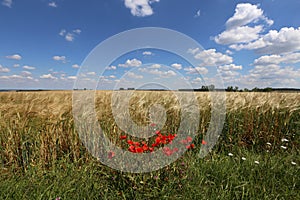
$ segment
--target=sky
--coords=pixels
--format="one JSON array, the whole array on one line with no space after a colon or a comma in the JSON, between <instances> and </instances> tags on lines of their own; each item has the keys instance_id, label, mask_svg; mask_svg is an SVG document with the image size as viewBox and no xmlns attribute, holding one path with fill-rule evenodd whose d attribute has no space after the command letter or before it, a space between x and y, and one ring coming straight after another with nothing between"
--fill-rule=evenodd
<instances>
[{"instance_id":1,"label":"sky","mask_svg":"<svg viewBox=\"0 0 300 200\"><path fill-rule=\"evenodd\" d=\"M0 0L0 89L69 89L85 87L91 89L117 89L121 87L174 89L183 88L199 88L203 85L215 84L219 87L236 86L250 89L255 87L300 88L300 0L274 0L250 1L228 0L87 0ZM139 45L137 41L145 45ZM131 49L131 51L120 51Z\"/></svg>"}]
</instances>

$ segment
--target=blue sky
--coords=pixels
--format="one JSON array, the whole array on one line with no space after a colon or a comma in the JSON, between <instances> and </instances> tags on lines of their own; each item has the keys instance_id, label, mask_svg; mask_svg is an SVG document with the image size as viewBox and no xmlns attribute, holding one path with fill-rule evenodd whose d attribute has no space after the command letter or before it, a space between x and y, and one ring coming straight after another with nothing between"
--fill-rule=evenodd
<instances>
[{"instance_id":1,"label":"blue sky","mask_svg":"<svg viewBox=\"0 0 300 200\"><path fill-rule=\"evenodd\" d=\"M221 76L223 86L233 85L241 88L266 87L300 87L300 0L283 1L279 0L250 1L226 0L120 0L88 0L84 1L74 0L0 0L0 89L72 89L76 80L80 77L97 84L98 89L110 89L120 87L146 87L147 83L162 85L166 88L170 84L175 88L184 88L187 82L191 87L197 88L204 84L217 83L221 77L212 75L218 72ZM182 50L189 53L197 61L196 65L173 53L151 48L139 49L119 56L106 66L93 67L91 71L82 69L90 52L102 42L115 35L128 30L145 27L159 27L173 30L186 35L200 44L202 49L191 48ZM132 40L122 41L122 45L131 44ZM100 60L107 55L98 55ZM110 51L114 52L114 45ZM92 89L96 84L91 84Z\"/></svg>"}]
</instances>

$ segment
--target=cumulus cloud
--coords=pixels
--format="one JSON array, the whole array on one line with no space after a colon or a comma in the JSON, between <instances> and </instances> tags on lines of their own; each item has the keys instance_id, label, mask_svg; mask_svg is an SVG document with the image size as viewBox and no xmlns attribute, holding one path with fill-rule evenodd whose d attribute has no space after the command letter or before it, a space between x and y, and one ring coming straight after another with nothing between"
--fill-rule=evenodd
<instances>
[{"instance_id":1,"label":"cumulus cloud","mask_svg":"<svg viewBox=\"0 0 300 200\"><path fill-rule=\"evenodd\" d=\"M162 67L160 64L153 64L149 67L153 69L158 69Z\"/></svg>"},{"instance_id":2,"label":"cumulus cloud","mask_svg":"<svg viewBox=\"0 0 300 200\"><path fill-rule=\"evenodd\" d=\"M259 35L262 31L263 30L263 26L259 25L258 26L252 27L247 26L237 27L233 29L227 30L215 37L215 41L216 43L225 45L237 43L245 43L250 42L259 38L260 35Z\"/></svg>"},{"instance_id":3,"label":"cumulus cloud","mask_svg":"<svg viewBox=\"0 0 300 200\"><path fill-rule=\"evenodd\" d=\"M207 74L208 72L207 68L203 67L186 67L185 69L184 67L184 72L185 70L187 74Z\"/></svg>"},{"instance_id":4,"label":"cumulus cloud","mask_svg":"<svg viewBox=\"0 0 300 200\"><path fill-rule=\"evenodd\" d=\"M22 76L23 76L27 77L32 75L32 73L28 71L23 71L21 72Z\"/></svg>"},{"instance_id":5,"label":"cumulus cloud","mask_svg":"<svg viewBox=\"0 0 300 200\"><path fill-rule=\"evenodd\" d=\"M74 41L75 37L79 36L81 33L82 32L81 29L75 29L71 31L68 32L67 30L63 29L59 32L59 35L65 38L65 40L70 42Z\"/></svg>"},{"instance_id":6,"label":"cumulus cloud","mask_svg":"<svg viewBox=\"0 0 300 200\"><path fill-rule=\"evenodd\" d=\"M109 66L105 68L108 70L116 70L118 68L115 66Z\"/></svg>"},{"instance_id":7,"label":"cumulus cloud","mask_svg":"<svg viewBox=\"0 0 300 200\"><path fill-rule=\"evenodd\" d=\"M132 60L128 59L124 64L120 64L117 66L122 67L126 67L124 68L131 67L138 67L142 65L142 62L140 60L133 58L135 59L130 59Z\"/></svg>"},{"instance_id":8,"label":"cumulus cloud","mask_svg":"<svg viewBox=\"0 0 300 200\"><path fill-rule=\"evenodd\" d=\"M299 63L300 61L300 53L288 53L290 54L276 55L277 54L271 55L265 55L258 58L254 60L254 63L253 63L255 66L260 65L282 64L292 64Z\"/></svg>"},{"instance_id":9,"label":"cumulus cloud","mask_svg":"<svg viewBox=\"0 0 300 200\"><path fill-rule=\"evenodd\" d=\"M153 55L153 53L149 51L145 51L141 54L148 56Z\"/></svg>"},{"instance_id":10,"label":"cumulus cloud","mask_svg":"<svg viewBox=\"0 0 300 200\"><path fill-rule=\"evenodd\" d=\"M182 69L182 65L178 63L174 63L170 66L178 70Z\"/></svg>"},{"instance_id":11,"label":"cumulus cloud","mask_svg":"<svg viewBox=\"0 0 300 200\"><path fill-rule=\"evenodd\" d=\"M244 68L240 65L230 64L226 65L220 66L217 68L224 71L237 70L241 70Z\"/></svg>"},{"instance_id":12,"label":"cumulus cloud","mask_svg":"<svg viewBox=\"0 0 300 200\"><path fill-rule=\"evenodd\" d=\"M60 61L64 63L66 63L66 57L64 56L53 56L52 59L56 61Z\"/></svg>"},{"instance_id":13,"label":"cumulus cloud","mask_svg":"<svg viewBox=\"0 0 300 200\"><path fill-rule=\"evenodd\" d=\"M52 79L53 80L58 78L56 77L55 77L51 74L43 74L45 75L41 75L40 78L43 79Z\"/></svg>"},{"instance_id":14,"label":"cumulus cloud","mask_svg":"<svg viewBox=\"0 0 300 200\"><path fill-rule=\"evenodd\" d=\"M67 79L70 80L76 80L78 78L75 76L68 76Z\"/></svg>"},{"instance_id":15,"label":"cumulus cloud","mask_svg":"<svg viewBox=\"0 0 300 200\"><path fill-rule=\"evenodd\" d=\"M269 64L271 65L257 65L254 69L250 70L248 74L241 76L241 83L247 84L250 85L256 85L256 87L258 82L260 87L266 87L270 86L275 87L283 87L281 86L288 87L299 87L300 85L299 79L300 77L300 69L295 69L294 67L290 66L282 67L278 65L274 64Z\"/></svg>"},{"instance_id":16,"label":"cumulus cloud","mask_svg":"<svg viewBox=\"0 0 300 200\"><path fill-rule=\"evenodd\" d=\"M238 50L245 49L252 50L256 50L257 53L266 54L279 54L292 52L299 51L300 49L300 27L296 28L292 27L284 27L279 30L280 31L274 30L270 30L267 34L263 35L257 40L250 43L244 44L239 44L231 45L231 48Z\"/></svg>"},{"instance_id":17,"label":"cumulus cloud","mask_svg":"<svg viewBox=\"0 0 300 200\"><path fill-rule=\"evenodd\" d=\"M265 26L271 26L274 22L266 17L262 9L257 6L259 5L253 5L249 3L241 3L237 4L234 15L226 21L226 30L215 37L214 38L215 42L219 44L228 45L233 44L230 47L237 50L235 44L242 44L249 43L255 41L260 38L260 34L264 31ZM259 23L258 22L262 23L259 25L253 25Z\"/></svg>"},{"instance_id":18,"label":"cumulus cloud","mask_svg":"<svg viewBox=\"0 0 300 200\"><path fill-rule=\"evenodd\" d=\"M11 0L3 0L2 3L2 5L7 7L11 8L12 6L13 1Z\"/></svg>"},{"instance_id":19,"label":"cumulus cloud","mask_svg":"<svg viewBox=\"0 0 300 200\"><path fill-rule=\"evenodd\" d=\"M22 59L22 56L18 54L13 54L15 55L10 55L6 56L7 59L20 60Z\"/></svg>"},{"instance_id":20,"label":"cumulus cloud","mask_svg":"<svg viewBox=\"0 0 300 200\"><path fill-rule=\"evenodd\" d=\"M253 5L249 3L239 3L241 4L237 4L234 15L230 18L227 20L226 25L227 29L231 29L242 26L246 25L253 22L254 23L259 22L257 21L261 20L265 21L268 25L272 25L274 22L266 17L263 13L263 10L258 7L258 5Z\"/></svg>"},{"instance_id":21,"label":"cumulus cloud","mask_svg":"<svg viewBox=\"0 0 300 200\"><path fill-rule=\"evenodd\" d=\"M135 16L142 17L149 16L153 14L153 10L151 6L149 6L153 3L161 1L159 0L124 0L125 6L130 9L132 15Z\"/></svg>"},{"instance_id":22,"label":"cumulus cloud","mask_svg":"<svg viewBox=\"0 0 300 200\"><path fill-rule=\"evenodd\" d=\"M157 69L145 68L141 68L138 70L144 73L152 74L153 75L157 75L164 78L168 78L171 77L176 76L176 73L172 70L167 70L165 71Z\"/></svg>"},{"instance_id":23,"label":"cumulus cloud","mask_svg":"<svg viewBox=\"0 0 300 200\"><path fill-rule=\"evenodd\" d=\"M138 75L132 72L128 72L126 75L127 77L135 79L141 79L144 77L142 75Z\"/></svg>"},{"instance_id":24,"label":"cumulus cloud","mask_svg":"<svg viewBox=\"0 0 300 200\"><path fill-rule=\"evenodd\" d=\"M0 66L0 73L5 73L10 72L10 69L8 68L6 68L1 65Z\"/></svg>"},{"instance_id":25,"label":"cumulus cloud","mask_svg":"<svg viewBox=\"0 0 300 200\"><path fill-rule=\"evenodd\" d=\"M80 68L81 67L77 64L73 64L72 67L73 68L78 69L76 68Z\"/></svg>"},{"instance_id":26,"label":"cumulus cloud","mask_svg":"<svg viewBox=\"0 0 300 200\"><path fill-rule=\"evenodd\" d=\"M56 8L57 6L56 2L49 2L48 5L50 7Z\"/></svg>"},{"instance_id":27,"label":"cumulus cloud","mask_svg":"<svg viewBox=\"0 0 300 200\"><path fill-rule=\"evenodd\" d=\"M30 70L34 70L36 68L31 66L26 65L22 67L24 68L22 69Z\"/></svg>"},{"instance_id":28,"label":"cumulus cloud","mask_svg":"<svg viewBox=\"0 0 300 200\"><path fill-rule=\"evenodd\" d=\"M217 66L222 65L229 64L233 62L233 58L232 57L225 54L219 53L221 52L216 52L216 49L200 50L198 48L194 49L189 49L188 52L194 55L195 58L200 60L202 61L201 66Z\"/></svg>"}]
</instances>

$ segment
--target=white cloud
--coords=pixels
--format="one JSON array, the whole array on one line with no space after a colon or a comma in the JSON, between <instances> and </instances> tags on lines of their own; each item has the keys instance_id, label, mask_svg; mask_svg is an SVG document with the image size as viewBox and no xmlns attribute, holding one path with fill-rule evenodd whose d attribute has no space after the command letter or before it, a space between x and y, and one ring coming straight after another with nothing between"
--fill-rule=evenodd
<instances>
[{"instance_id":1,"label":"white cloud","mask_svg":"<svg viewBox=\"0 0 300 200\"><path fill-rule=\"evenodd\" d=\"M65 40L70 42L74 41L75 37L79 36L82 31L80 30L82 29L75 29L69 32L68 32L64 29L62 29L59 33L59 35L65 38Z\"/></svg>"},{"instance_id":2,"label":"white cloud","mask_svg":"<svg viewBox=\"0 0 300 200\"><path fill-rule=\"evenodd\" d=\"M6 68L1 65L0 66L0 73L5 73L10 72L10 69L8 68Z\"/></svg>"},{"instance_id":3,"label":"white cloud","mask_svg":"<svg viewBox=\"0 0 300 200\"><path fill-rule=\"evenodd\" d=\"M149 67L152 69L158 69L162 67L160 64L153 64Z\"/></svg>"},{"instance_id":4,"label":"white cloud","mask_svg":"<svg viewBox=\"0 0 300 200\"><path fill-rule=\"evenodd\" d=\"M188 53L189 52L193 54L195 58L201 60L202 62L200 66L217 66L222 65L229 64L233 62L233 58L232 57L225 54L219 53L221 52L216 52L216 49L210 49L201 51L197 48L195 49L189 49Z\"/></svg>"},{"instance_id":5,"label":"white cloud","mask_svg":"<svg viewBox=\"0 0 300 200\"><path fill-rule=\"evenodd\" d=\"M182 65L178 63L175 63L170 66L178 70L182 69Z\"/></svg>"},{"instance_id":6,"label":"white cloud","mask_svg":"<svg viewBox=\"0 0 300 200\"><path fill-rule=\"evenodd\" d=\"M300 85L299 79L300 77L300 69L296 69L293 67L289 66L285 67L280 67L279 65L273 64L269 64L271 65L257 65L254 69L250 70L248 74L241 76L241 78L240 82L246 85L249 85L262 87L266 87L270 86L275 87L299 87Z\"/></svg>"},{"instance_id":7,"label":"white cloud","mask_svg":"<svg viewBox=\"0 0 300 200\"><path fill-rule=\"evenodd\" d=\"M91 75L92 76L96 75L96 72L88 72L87 75Z\"/></svg>"},{"instance_id":8,"label":"white cloud","mask_svg":"<svg viewBox=\"0 0 300 200\"><path fill-rule=\"evenodd\" d=\"M240 65L230 64L227 65L219 66L219 69L223 71L237 70L241 70L244 68Z\"/></svg>"},{"instance_id":9,"label":"white cloud","mask_svg":"<svg viewBox=\"0 0 300 200\"><path fill-rule=\"evenodd\" d=\"M117 77L114 75L110 75L109 78L114 79Z\"/></svg>"},{"instance_id":10,"label":"white cloud","mask_svg":"<svg viewBox=\"0 0 300 200\"><path fill-rule=\"evenodd\" d=\"M227 29L231 29L246 25L247 24L251 23L255 23L261 20L265 21L268 25L272 25L273 23L273 21L264 16L263 11L262 9L258 8L258 5L253 5L249 3L239 3L241 4L237 4L234 15L230 18L227 20L226 25Z\"/></svg>"},{"instance_id":11,"label":"white cloud","mask_svg":"<svg viewBox=\"0 0 300 200\"><path fill-rule=\"evenodd\" d=\"M51 80L57 79L57 78L50 74L43 74L45 75L41 75L40 78L43 79L53 79Z\"/></svg>"},{"instance_id":12,"label":"white cloud","mask_svg":"<svg viewBox=\"0 0 300 200\"><path fill-rule=\"evenodd\" d=\"M22 67L24 68L22 69L33 70L36 68L31 66L26 65Z\"/></svg>"},{"instance_id":13,"label":"white cloud","mask_svg":"<svg viewBox=\"0 0 300 200\"><path fill-rule=\"evenodd\" d=\"M153 53L149 51L145 51L141 54L148 56L153 55Z\"/></svg>"},{"instance_id":14,"label":"white cloud","mask_svg":"<svg viewBox=\"0 0 300 200\"><path fill-rule=\"evenodd\" d=\"M68 76L67 79L72 80L76 80L78 78L75 76Z\"/></svg>"},{"instance_id":15,"label":"white cloud","mask_svg":"<svg viewBox=\"0 0 300 200\"><path fill-rule=\"evenodd\" d=\"M60 36L64 36L66 34L66 30L64 29L62 29L59 34Z\"/></svg>"},{"instance_id":16,"label":"white cloud","mask_svg":"<svg viewBox=\"0 0 300 200\"><path fill-rule=\"evenodd\" d=\"M81 67L77 64L74 64L73 63L72 68L79 68Z\"/></svg>"},{"instance_id":17,"label":"white cloud","mask_svg":"<svg viewBox=\"0 0 300 200\"><path fill-rule=\"evenodd\" d=\"M262 36L257 40L253 42L246 44L241 44L231 45L230 47L237 50L246 49L251 50L255 49L258 53L269 54L279 54L292 52L299 51L300 49L300 27L296 28L290 27L284 27L279 30L280 31L274 30L270 30L267 34Z\"/></svg>"},{"instance_id":18,"label":"white cloud","mask_svg":"<svg viewBox=\"0 0 300 200\"><path fill-rule=\"evenodd\" d=\"M126 74L126 78L127 77L135 79L141 79L144 77L142 75L138 75L132 72L129 72Z\"/></svg>"},{"instance_id":19,"label":"white cloud","mask_svg":"<svg viewBox=\"0 0 300 200\"><path fill-rule=\"evenodd\" d=\"M153 14L153 10L151 6L149 5L155 2L159 2L161 0L124 0L125 6L131 10L131 14L134 16L142 17L149 16Z\"/></svg>"},{"instance_id":20,"label":"white cloud","mask_svg":"<svg viewBox=\"0 0 300 200\"><path fill-rule=\"evenodd\" d=\"M250 42L259 38L261 36L259 35L262 31L263 30L263 26L259 25L258 26L252 27L247 26L237 27L233 29L226 30L214 38L215 42L219 44L228 45L226 44L243 43Z\"/></svg>"},{"instance_id":21,"label":"white cloud","mask_svg":"<svg viewBox=\"0 0 300 200\"><path fill-rule=\"evenodd\" d=\"M173 70L163 71L157 69L141 68L138 70L144 73L152 74L153 75L157 75L164 78L168 78L171 77L176 76L176 74Z\"/></svg>"},{"instance_id":22,"label":"white cloud","mask_svg":"<svg viewBox=\"0 0 300 200\"><path fill-rule=\"evenodd\" d=\"M13 75L9 76L0 76L0 79L22 79L25 77L18 75Z\"/></svg>"},{"instance_id":23,"label":"white cloud","mask_svg":"<svg viewBox=\"0 0 300 200\"><path fill-rule=\"evenodd\" d=\"M21 58L23 57L18 54L13 54L15 55L9 55L5 57L8 59L19 60L23 59Z\"/></svg>"},{"instance_id":24,"label":"white cloud","mask_svg":"<svg viewBox=\"0 0 300 200\"><path fill-rule=\"evenodd\" d=\"M58 61L62 61L60 62L66 63L66 57L64 56L53 56L53 58L52 56L53 60Z\"/></svg>"},{"instance_id":25,"label":"white cloud","mask_svg":"<svg viewBox=\"0 0 300 200\"><path fill-rule=\"evenodd\" d=\"M194 16L195 18L200 17L201 13L201 10L199 9Z\"/></svg>"},{"instance_id":26,"label":"white cloud","mask_svg":"<svg viewBox=\"0 0 300 200\"><path fill-rule=\"evenodd\" d=\"M3 0L2 3L2 5L7 7L11 8L12 6L13 1L11 0Z\"/></svg>"},{"instance_id":27,"label":"white cloud","mask_svg":"<svg viewBox=\"0 0 300 200\"><path fill-rule=\"evenodd\" d=\"M48 5L49 7L53 7L56 8L57 6L58 5L54 2L50 2Z\"/></svg>"},{"instance_id":28,"label":"white cloud","mask_svg":"<svg viewBox=\"0 0 300 200\"><path fill-rule=\"evenodd\" d=\"M186 67L185 69L184 67L184 72L185 70L187 74L207 74L208 72L208 70L204 67L194 67L196 68L192 67Z\"/></svg>"},{"instance_id":29,"label":"white cloud","mask_svg":"<svg viewBox=\"0 0 300 200\"><path fill-rule=\"evenodd\" d=\"M22 77L23 76L27 77L32 75L32 73L28 71L22 71L21 75L22 73Z\"/></svg>"},{"instance_id":30,"label":"white cloud","mask_svg":"<svg viewBox=\"0 0 300 200\"><path fill-rule=\"evenodd\" d=\"M74 39L74 34L70 33L67 33L65 36L65 38L67 41L72 42Z\"/></svg>"},{"instance_id":31,"label":"white cloud","mask_svg":"<svg viewBox=\"0 0 300 200\"><path fill-rule=\"evenodd\" d=\"M128 67L138 67L142 65L142 62L141 61L134 58L135 59L130 59L132 60L128 59L125 63L126 64L119 64L118 66L127 68Z\"/></svg>"},{"instance_id":32,"label":"white cloud","mask_svg":"<svg viewBox=\"0 0 300 200\"><path fill-rule=\"evenodd\" d=\"M109 66L105 68L108 70L116 70L118 68L115 66Z\"/></svg>"}]
</instances>

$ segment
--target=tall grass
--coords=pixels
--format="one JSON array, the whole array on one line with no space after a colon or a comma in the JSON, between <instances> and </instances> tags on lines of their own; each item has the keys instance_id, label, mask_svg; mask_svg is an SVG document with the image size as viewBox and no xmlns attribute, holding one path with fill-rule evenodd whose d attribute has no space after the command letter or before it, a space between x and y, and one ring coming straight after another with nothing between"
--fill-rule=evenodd
<instances>
[{"instance_id":1,"label":"tall grass","mask_svg":"<svg viewBox=\"0 0 300 200\"><path fill-rule=\"evenodd\" d=\"M222 134L212 153L202 160L197 157L201 144L202 139L209 126L211 105L209 93L195 93L199 104L200 119L198 135L194 141L196 147L193 151L189 151L181 158L169 166L155 172L137 175L115 171L98 163L97 159L93 158L82 144L74 127L74 120L72 114L72 92L65 91L55 92L18 92L0 93L0 178L0 196L7 196L11 198L53 198L57 195L67 198L121 198L146 199L161 198L165 199L178 198L194 199L209 198L215 199L282 198L295 199L300 196L297 191L300 187L299 171L300 113L300 99L298 93L226 93L226 104L227 110L225 122ZM170 92L148 92L136 91L130 100L129 115L136 124L145 125L150 122L149 115L149 108L156 103L162 105L166 110L166 123L162 131L168 133L176 133L180 122L181 109L175 96ZM107 136L118 145L124 147L118 137L125 132L121 131L115 122L111 108L111 91L98 91L96 97L96 107L98 118L102 128ZM19 189L10 189L14 185L18 185ZM227 156L230 152L235 156ZM79 190L85 191L80 195ZM245 157L245 162L240 158ZM259 164L253 162L258 160Z\"/></svg>"}]
</instances>

